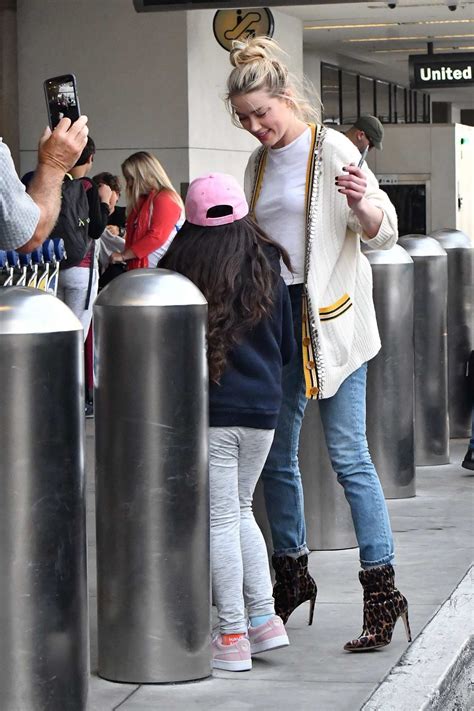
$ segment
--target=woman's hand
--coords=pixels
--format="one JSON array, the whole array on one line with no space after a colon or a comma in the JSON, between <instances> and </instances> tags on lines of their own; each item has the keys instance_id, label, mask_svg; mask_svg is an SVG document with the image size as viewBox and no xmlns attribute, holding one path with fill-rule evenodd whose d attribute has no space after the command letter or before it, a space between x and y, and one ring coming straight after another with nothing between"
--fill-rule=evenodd
<instances>
[{"instance_id":1,"label":"woman's hand","mask_svg":"<svg viewBox=\"0 0 474 711\"><path fill-rule=\"evenodd\" d=\"M382 209L377 206L370 200L365 198L365 194L367 189L367 180L365 175L361 169L352 164L342 167L346 174L336 177L336 185L340 193L346 196L347 202L349 207L357 217L364 232L371 239L377 235L384 216Z\"/></svg>"},{"instance_id":2,"label":"woman's hand","mask_svg":"<svg viewBox=\"0 0 474 711\"><path fill-rule=\"evenodd\" d=\"M112 264L121 263L125 263L125 260L123 256L123 253L119 252L114 252L110 255L109 262Z\"/></svg>"},{"instance_id":3,"label":"woman's hand","mask_svg":"<svg viewBox=\"0 0 474 711\"><path fill-rule=\"evenodd\" d=\"M336 176L336 186L341 194L345 195L349 206L352 209L356 209L359 204L364 198L367 187L367 181L365 175L361 169L354 165L352 164L343 167L344 175Z\"/></svg>"}]
</instances>

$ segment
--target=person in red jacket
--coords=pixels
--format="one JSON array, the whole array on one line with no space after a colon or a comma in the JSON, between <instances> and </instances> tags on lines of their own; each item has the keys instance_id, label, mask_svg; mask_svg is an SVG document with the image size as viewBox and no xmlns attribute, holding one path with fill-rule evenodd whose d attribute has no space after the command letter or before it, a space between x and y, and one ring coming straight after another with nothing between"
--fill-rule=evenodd
<instances>
[{"instance_id":1,"label":"person in red jacket","mask_svg":"<svg viewBox=\"0 0 474 711\"><path fill-rule=\"evenodd\" d=\"M156 157L148 152L140 151L127 158L122 165L122 170L126 183L127 209L126 239L124 252L113 252L109 260L113 263L127 262L127 270L154 267L170 245L182 221L183 203L162 166Z\"/></svg>"}]
</instances>

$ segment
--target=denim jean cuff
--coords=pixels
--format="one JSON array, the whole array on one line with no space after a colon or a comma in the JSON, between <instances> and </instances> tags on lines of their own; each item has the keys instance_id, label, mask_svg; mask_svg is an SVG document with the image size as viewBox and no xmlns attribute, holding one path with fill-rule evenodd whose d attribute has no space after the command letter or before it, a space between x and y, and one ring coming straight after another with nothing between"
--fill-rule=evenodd
<instances>
[{"instance_id":1,"label":"denim jean cuff","mask_svg":"<svg viewBox=\"0 0 474 711\"><path fill-rule=\"evenodd\" d=\"M274 551L273 555L276 557L291 557L295 559L299 558L300 556L309 554L310 552L306 544L304 544L296 548L292 548L283 550Z\"/></svg>"},{"instance_id":2,"label":"denim jean cuff","mask_svg":"<svg viewBox=\"0 0 474 711\"><path fill-rule=\"evenodd\" d=\"M393 563L394 561L394 553L393 553L377 561L366 561L360 560L360 564L362 569L366 570L374 568Z\"/></svg>"}]
</instances>

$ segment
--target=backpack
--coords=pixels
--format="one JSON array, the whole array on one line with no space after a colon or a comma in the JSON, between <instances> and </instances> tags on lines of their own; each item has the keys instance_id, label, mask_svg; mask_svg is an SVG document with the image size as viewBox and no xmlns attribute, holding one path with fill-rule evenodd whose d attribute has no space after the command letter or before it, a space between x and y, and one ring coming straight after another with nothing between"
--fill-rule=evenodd
<instances>
[{"instance_id":1,"label":"backpack","mask_svg":"<svg viewBox=\"0 0 474 711\"><path fill-rule=\"evenodd\" d=\"M74 179L67 174L62 185L62 198L61 207L58 219L50 237L63 239L67 258L61 264L61 268L65 269L75 266L80 263L85 256L91 244L91 240L88 235L89 225L89 204L85 187L81 179Z\"/></svg>"}]
</instances>

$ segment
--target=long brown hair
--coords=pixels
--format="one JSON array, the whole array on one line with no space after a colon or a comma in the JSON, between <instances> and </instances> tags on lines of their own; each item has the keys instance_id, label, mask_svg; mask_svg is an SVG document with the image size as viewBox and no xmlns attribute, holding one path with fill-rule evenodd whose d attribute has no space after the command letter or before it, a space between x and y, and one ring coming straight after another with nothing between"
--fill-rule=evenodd
<instances>
[{"instance_id":1,"label":"long brown hair","mask_svg":"<svg viewBox=\"0 0 474 711\"><path fill-rule=\"evenodd\" d=\"M248 215L233 223L212 227L201 227L185 222L158 266L179 272L195 283L208 301L208 359L210 380L218 384L226 366L228 353L261 319L271 314L280 270L279 260L280 256L290 270L291 264L287 252L268 237Z\"/></svg>"}]
</instances>

